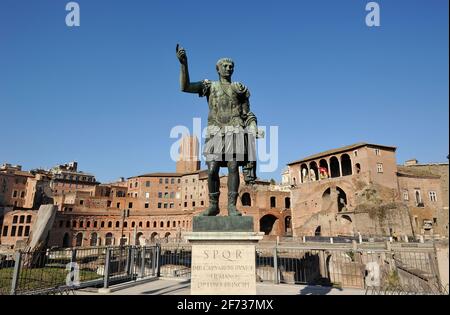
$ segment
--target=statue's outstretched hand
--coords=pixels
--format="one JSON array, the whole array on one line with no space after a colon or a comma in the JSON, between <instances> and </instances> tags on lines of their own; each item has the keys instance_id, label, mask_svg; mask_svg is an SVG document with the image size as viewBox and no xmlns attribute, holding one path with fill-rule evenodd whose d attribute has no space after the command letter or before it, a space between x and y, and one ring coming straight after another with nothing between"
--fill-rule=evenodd
<instances>
[{"instance_id":1,"label":"statue's outstretched hand","mask_svg":"<svg viewBox=\"0 0 450 315\"><path fill-rule=\"evenodd\" d=\"M185 49L178 44L177 43L176 50L177 57L182 65L187 65L187 57Z\"/></svg>"}]
</instances>

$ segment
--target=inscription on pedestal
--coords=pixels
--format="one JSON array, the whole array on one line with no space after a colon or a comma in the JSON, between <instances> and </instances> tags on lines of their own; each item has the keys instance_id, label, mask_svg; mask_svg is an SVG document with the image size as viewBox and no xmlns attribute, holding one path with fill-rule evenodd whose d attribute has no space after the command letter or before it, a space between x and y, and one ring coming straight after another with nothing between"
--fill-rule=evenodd
<instances>
[{"instance_id":1,"label":"inscription on pedestal","mask_svg":"<svg viewBox=\"0 0 450 315\"><path fill-rule=\"evenodd\" d=\"M225 245L221 244L209 245L196 245L192 245L192 263L191 286L191 294L196 295L256 295L255 257L255 245Z\"/></svg>"}]
</instances>

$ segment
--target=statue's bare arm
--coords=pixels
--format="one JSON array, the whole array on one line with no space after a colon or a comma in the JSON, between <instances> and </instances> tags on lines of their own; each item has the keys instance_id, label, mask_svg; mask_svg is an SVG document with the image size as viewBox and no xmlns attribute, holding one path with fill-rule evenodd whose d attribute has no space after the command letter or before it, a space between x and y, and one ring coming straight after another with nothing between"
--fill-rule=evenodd
<instances>
[{"instance_id":1,"label":"statue's bare arm","mask_svg":"<svg viewBox=\"0 0 450 315\"><path fill-rule=\"evenodd\" d=\"M202 82L192 82L191 84L189 77L188 64L186 52L184 49L177 44L176 49L177 58L179 59L181 67L180 70L180 85L181 91L191 93L201 93L203 88L203 86Z\"/></svg>"}]
</instances>

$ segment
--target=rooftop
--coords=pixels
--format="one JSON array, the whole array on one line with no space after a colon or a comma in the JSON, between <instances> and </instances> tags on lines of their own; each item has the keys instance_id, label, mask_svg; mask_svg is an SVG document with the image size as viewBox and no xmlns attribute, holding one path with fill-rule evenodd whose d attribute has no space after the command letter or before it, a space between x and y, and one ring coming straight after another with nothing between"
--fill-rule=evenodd
<instances>
[{"instance_id":1,"label":"rooftop","mask_svg":"<svg viewBox=\"0 0 450 315\"><path fill-rule=\"evenodd\" d=\"M348 151L367 146L371 147L384 148L386 149L395 151L396 147L392 146L388 146L376 144L367 143L361 142L363 143L358 143L338 148L329 150L309 156L300 160L295 161L287 164L287 165L291 165L300 163L326 156L339 153Z\"/></svg>"}]
</instances>

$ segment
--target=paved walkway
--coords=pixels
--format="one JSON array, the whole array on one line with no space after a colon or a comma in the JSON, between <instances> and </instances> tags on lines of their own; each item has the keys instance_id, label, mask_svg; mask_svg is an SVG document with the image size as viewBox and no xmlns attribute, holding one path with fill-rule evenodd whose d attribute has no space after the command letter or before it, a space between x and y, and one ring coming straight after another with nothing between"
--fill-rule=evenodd
<instances>
[{"instance_id":1,"label":"paved walkway","mask_svg":"<svg viewBox=\"0 0 450 315\"><path fill-rule=\"evenodd\" d=\"M151 281L123 284L111 287L111 293L98 293L98 289L90 288L76 291L76 295L100 295L104 294L115 295L190 295L190 280L184 281L163 278ZM299 285L281 284L277 285L269 283L257 283L257 295L364 295L366 291L359 289L340 289L327 287L315 286Z\"/></svg>"}]
</instances>

